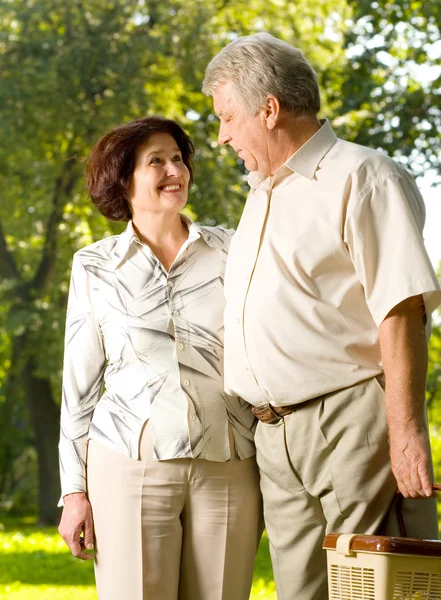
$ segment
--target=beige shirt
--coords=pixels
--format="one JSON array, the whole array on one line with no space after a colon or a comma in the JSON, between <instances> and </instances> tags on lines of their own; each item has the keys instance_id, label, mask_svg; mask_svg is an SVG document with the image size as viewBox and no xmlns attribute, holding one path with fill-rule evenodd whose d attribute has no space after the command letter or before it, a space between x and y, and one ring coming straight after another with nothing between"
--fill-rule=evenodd
<instances>
[{"instance_id":1,"label":"beige shirt","mask_svg":"<svg viewBox=\"0 0 441 600\"><path fill-rule=\"evenodd\" d=\"M428 315L441 303L439 285L424 246L422 235L425 216L424 203L413 179L408 172L383 153L338 139L326 120L320 130L301 147L276 173L272 180L251 172L249 179L251 189L238 230L232 241L227 266L225 289L227 304L225 316L225 382L227 391L238 395L255 405L271 404L277 406L293 404L352 385L382 372L379 342L379 325L394 306L412 295L423 294Z\"/></svg>"}]
</instances>

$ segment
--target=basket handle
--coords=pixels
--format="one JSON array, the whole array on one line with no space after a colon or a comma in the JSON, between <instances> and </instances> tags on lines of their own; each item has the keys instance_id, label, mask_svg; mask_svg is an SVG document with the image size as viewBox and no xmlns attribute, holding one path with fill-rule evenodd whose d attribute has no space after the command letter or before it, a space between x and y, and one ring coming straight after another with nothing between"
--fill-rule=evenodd
<instances>
[{"instance_id":1,"label":"basket handle","mask_svg":"<svg viewBox=\"0 0 441 600\"><path fill-rule=\"evenodd\" d=\"M401 493L397 490L396 494L392 502L391 507L392 509L395 503L397 518L398 522L401 536L407 538L407 531L405 523L402 509L402 505L404 498ZM432 486L433 491L441 491L441 484L433 483Z\"/></svg>"}]
</instances>

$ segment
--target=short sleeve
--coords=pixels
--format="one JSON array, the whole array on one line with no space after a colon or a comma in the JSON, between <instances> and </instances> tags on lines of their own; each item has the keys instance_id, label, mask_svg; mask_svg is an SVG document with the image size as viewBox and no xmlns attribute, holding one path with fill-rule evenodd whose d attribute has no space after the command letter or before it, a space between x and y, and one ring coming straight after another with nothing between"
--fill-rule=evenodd
<instances>
[{"instance_id":1,"label":"short sleeve","mask_svg":"<svg viewBox=\"0 0 441 600\"><path fill-rule=\"evenodd\" d=\"M378 327L395 306L407 298L422 294L425 302L426 314L430 315L441 302L441 294L437 278L425 248L422 234L425 217L424 202L413 178L404 171L367 182L357 196L350 200L345 224L344 237L359 280L363 286L367 304Z\"/></svg>"}]
</instances>

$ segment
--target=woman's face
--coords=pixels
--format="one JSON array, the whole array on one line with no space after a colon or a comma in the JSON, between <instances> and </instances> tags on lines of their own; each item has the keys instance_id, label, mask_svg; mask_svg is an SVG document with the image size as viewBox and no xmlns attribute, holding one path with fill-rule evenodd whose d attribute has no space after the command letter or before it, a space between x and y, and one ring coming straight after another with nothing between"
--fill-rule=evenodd
<instances>
[{"instance_id":1,"label":"woman's face","mask_svg":"<svg viewBox=\"0 0 441 600\"><path fill-rule=\"evenodd\" d=\"M188 189L190 176L189 171L182 159L181 152L174 138L169 133L155 133L149 138L148 142L139 149L131 182L129 200L132 211L134 217L139 216L143 213L166 213L175 214L185 206L188 196Z\"/></svg>"}]
</instances>

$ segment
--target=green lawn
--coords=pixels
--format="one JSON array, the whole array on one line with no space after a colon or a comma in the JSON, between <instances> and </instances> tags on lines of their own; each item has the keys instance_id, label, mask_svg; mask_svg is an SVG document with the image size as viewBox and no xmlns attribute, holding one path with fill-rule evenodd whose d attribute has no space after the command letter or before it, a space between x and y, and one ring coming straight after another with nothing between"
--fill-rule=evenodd
<instances>
[{"instance_id":1,"label":"green lawn","mask_svg":"<svg viewBox=\"0 0 441 600\"><path fill-rule=\"evenodd\" d=\"M32 522L16 521L4 525L0 524L0 599L11 600L70 600L78 596L83 600L97 600L94 585L93 566L92 561L85 562L73 558L54 528L37 528ZM276 596L268 550L268 540L264 535L258 553L251 599L276 600Z\"/></svg>"}]
</instances>

